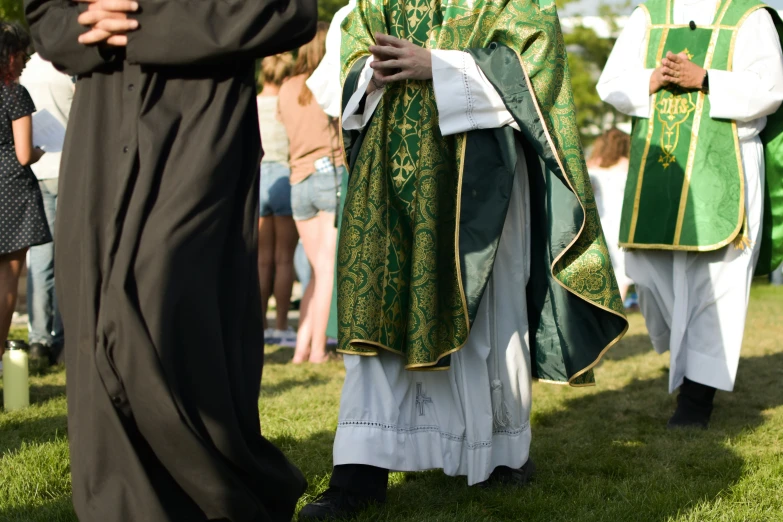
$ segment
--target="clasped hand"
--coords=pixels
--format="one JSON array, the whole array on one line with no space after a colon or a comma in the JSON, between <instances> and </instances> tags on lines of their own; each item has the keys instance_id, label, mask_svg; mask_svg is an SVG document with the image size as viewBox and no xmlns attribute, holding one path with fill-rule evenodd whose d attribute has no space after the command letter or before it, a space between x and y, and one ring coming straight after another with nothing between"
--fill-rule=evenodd
<instances>
[{"instance_id":1,"label":"clasped hand","mask_svg":"<svg viewBox=\"0 0 783 522\"><path fill-rule=\"evenodd\" d=\"M127 34L137 29L139 25L137 20L128 18L128 13L136 12L139 7L138 3L132 0L75 0L75 1L89 4L87 11L80 14L78 18L78 23L90 29L78 37L79 43L86 45L105 44L111 46L127 46Z\"/></svg>"},{"instance_id":2,"label":"clasped hand","mask_svg":"<svg viewBox=\"0 0 783 522\"><path fill-rule=\"evenodd\" d=\"M675 54L669 51L666 56L661 62L661 66L654 71L651 81L651 93L656 92L662 88L672 84L688 90L698 90L702 88L706 71L701 67L692 62L685 53Z\"/></svg>"},{"instance_id":3,"label":"clasped hand","mask_svg":"<svg viewBox=\"0 0 783 522\"><path fill-rule=\"evenodd\" d=\"M373 70L373 79L367 91L374 90L392 82L406 80L427 80L432 78L431 51L408 41L380 33L375 33L376 45L370 46L369 50L375 58L370 65Z\"/></svg>"}]
</instances>

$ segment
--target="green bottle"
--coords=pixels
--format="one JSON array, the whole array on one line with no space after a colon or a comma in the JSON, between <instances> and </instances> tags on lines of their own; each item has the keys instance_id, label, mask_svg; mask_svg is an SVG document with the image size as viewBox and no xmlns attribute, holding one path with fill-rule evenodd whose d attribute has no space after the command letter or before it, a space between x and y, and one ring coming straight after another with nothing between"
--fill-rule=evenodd
<instances>
[{"instance_id":1,"label":"green bottle","mask_svg":"<svg viewBox=\"0 0 783 522\"><path fill-rule=\"evenodd\" d=\"M21 341L6 341L6 350L2 357L3 363L3 385L4 407L5 411L10 411L22 409L29 406L28 358L28 354L26 350L27 344Z\"/></svg>"}]
</instances>

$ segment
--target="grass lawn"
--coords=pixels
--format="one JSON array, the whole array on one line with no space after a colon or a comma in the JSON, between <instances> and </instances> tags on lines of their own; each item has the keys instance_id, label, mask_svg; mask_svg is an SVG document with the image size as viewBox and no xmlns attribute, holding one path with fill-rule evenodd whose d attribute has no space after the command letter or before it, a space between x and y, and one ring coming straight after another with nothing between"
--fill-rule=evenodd
<instances>
[{"instance_id":1,"label":"grass lawn","mask_svg":"<svg viewBox=\"0 0 783 522\"><path fill-rule=\"evenodd\" d=\"M630 332L597 369L598 387L577 389L538 383L534 385L533 438L532 454L539 471L532 486L522 489L502 488L489 491L467 487L465 479L445 477L441 472L393 473L388 502L384 510L367 512L360 521L620 521L783 521L783 288L754 287L735 394L718 392L711 430L670 432L664 428L676 400L667 393L668 358L652 352L641 315L632 315ZM76 521L71 507L63 368L56 368L33 376L31 395L34 405L26 411L0 414L0 521L49 522ZM305 473L311 485L299 507L326 488L331 468L331 446L344 370L341 363L295 367L287 363L293 353L286 349L269 349L260 404L263 433L277 443Z\"/></svg>"}]
</instances>

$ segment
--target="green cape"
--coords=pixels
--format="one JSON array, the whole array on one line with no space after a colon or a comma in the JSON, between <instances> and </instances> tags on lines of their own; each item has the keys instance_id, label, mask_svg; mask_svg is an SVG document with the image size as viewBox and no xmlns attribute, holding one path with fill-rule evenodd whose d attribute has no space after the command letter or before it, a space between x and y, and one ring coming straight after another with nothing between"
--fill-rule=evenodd
<instances>
[{"instance_id":1,"label":"green cape","mask_svg":"<svg viewBox=\"0 0 783 522\"><path fill-rule=\"evenodd\" d=\"M432 82L408 81L388 86L370 122L362 131L343 134L350 174L338 248L338 351L373 356L382 348L404 357L407 369L431 370L448 368L450 354L464 346L493 266L497 246L507 211L516 165L515 139L523 147L529 175L531 207L531 274L527 292L533 374L539 379L581 385L593 383L592 369L606 350L619 340L628 328L585 167L576 121L564 46L554 3L542 7L528 0L442 4L438 2L362 0L342 25L343 107L355 90L376 31L390 34L435 49L467 50L496 89L520 127L521 133L506 127L444 137L440 133Z\"/></svg>"}]
</instances>

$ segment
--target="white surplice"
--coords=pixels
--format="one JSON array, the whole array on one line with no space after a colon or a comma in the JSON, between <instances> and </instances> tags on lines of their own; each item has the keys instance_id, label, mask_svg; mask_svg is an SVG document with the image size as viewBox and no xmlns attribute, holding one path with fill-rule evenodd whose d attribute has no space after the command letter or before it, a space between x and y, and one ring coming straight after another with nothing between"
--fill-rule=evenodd
<instances>
[{"instance_id":1,"label":"white surplice","mask_svg":"<svg viewBox=\"0 0 783 522\"><path fill-rule=\"evenodd\" d=\"M763 207L764 161L762 146L758 136L766 124L766 116L775 112L783 99L783 54L771 16L764 10L758 10L749 16L738 30L731 72L709 70L711 118L736 120L745 179L745 201L751 247L739 251L733 245L708 253L633 250L626 253L626 271L637 287L641 308L655 349L660 353L671 351L669 392L676 390L685 378L726 391L733 390L740 353L752 275L758 258L759 236ZM650 118L652 107L649 86L652 69L645 69L647 17L643 9L636 9L617 41L597 87L600 97L627 115ZM674 0L674 24L709 25L713 20L717 5L717 0Z\"/></svg>"},{"instance_id":2,"label":"white surplice","mask_svg":"<svg viewBox=\"0 0 783 522\"><path fill-rule=\"evenodd\" d=\"M529 276L529 203L527 172L523 151L518 147L518 160L510 205L500 240L495 265L466 345L451 356L451 368L446 371L406 371L401 356L381 350L377 357L344 355L346 373L334 446L334 465L365 464L398 471L415 471L440 468L450 476L465 475L470 485L486 480L494 468L501 465L518 468L528 460L530 446L531 374L525 289ZM518 128L497 93L468 54L460 51L433 51L433 78L441 132L445 135L506 125ZM365 126L383 94L383 89L368 96L363 114L355 113L373 71L366 67L353 97L344 111L343 124L346 129L357 129ZM498 412L493 417L493 403Z\"/></svg>"}]
</instances>

